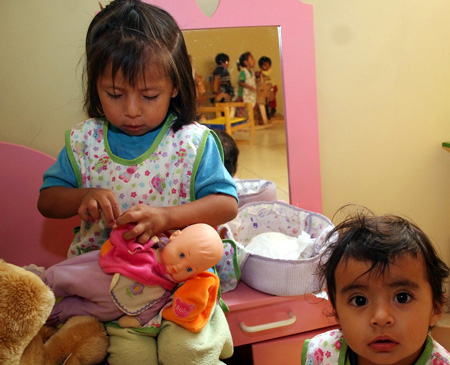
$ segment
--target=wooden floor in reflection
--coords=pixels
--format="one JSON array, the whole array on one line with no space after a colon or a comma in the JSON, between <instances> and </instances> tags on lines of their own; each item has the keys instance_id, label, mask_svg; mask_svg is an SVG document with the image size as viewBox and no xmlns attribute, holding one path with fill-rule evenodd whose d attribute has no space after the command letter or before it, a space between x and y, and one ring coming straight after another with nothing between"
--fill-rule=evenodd
<instances>
[{"instance_id":1,"label":"wooden floor in reflection","mask_svg":"<svg viewBox=\"0 0 450 365\"><path fill-rule=\"evenodd\" d=\"M277 198L282 201L289 202L289 192L287 163L286 140L284 119L282 116L276 115L267 126L257 126L253 143L248 143L248 132L234 132L233 137L237 142L239 150L238 170L236 176L240 179L263 179L272 181L276 184L277 190Z\"/></svg>"}]
</instances>

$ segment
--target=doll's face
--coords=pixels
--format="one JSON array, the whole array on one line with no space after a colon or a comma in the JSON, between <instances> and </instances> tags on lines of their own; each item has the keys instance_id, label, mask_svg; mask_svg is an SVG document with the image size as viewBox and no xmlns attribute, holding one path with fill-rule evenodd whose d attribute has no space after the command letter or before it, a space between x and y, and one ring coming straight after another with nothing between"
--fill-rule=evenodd
<instances>
[{"instance_id":1,"label":"doll's face","mask_svg":"<svg viewBox=\"0 0 450 365\"><path fill-rule=\"evenodd\" d=\"M214 231L212 227L204 227L207 225L194 225L186 228L181 231L174 232L170 237L170 241L162 251L160 257L168 272L175 281L181 282L200 273L210 268L219 262L223 253L223 245L219 235Z\"/></svg>"}]
</instances>

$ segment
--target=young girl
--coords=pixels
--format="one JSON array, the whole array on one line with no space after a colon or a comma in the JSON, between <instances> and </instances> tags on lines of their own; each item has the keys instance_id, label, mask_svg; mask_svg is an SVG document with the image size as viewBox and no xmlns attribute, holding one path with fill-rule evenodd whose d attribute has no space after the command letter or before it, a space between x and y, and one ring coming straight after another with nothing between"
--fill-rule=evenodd
<instances>
[{"instance_id":1,"label":"young girl","mask_svg":"<svg viewBox=\"0 0 450 365\"><path fill-rule=\"evenodd\" d=\"M363 212L342 222L328 236L331 242L325 255L327 259L319 268L320 275L327 285L329 298L336 318L342 328L321 334L305 342L302 354L302 364L450 364L450 354L429 336L429 331L436 323L442 315L445 302L444 291L444 283L449 274L449 269L437 255L428 237L414 224L400 217L387 215L378 217Z\"/></svg>"},{"instance_id":2,"label":"young girl","mask_svg":"<svg viewBox=\"0 0 450 365\"><path fill-rule=\"evenodd\" d=\"M81 218L81 226L69 250L69 256L81 255L85 252L99 249L109 236L112 226L135 225L122 237L126 240L136 239L141 244L160 233L202 222L214 226L232 220L237 214L236 188L233 181L223 165L220 151L208 129L196 123L195 90L191 66L182 34L174 19L165 11L137 0L115 0L99 12L90 24L86 37L85 106L91 119L79 124L66 134L66 143L55 164L45 173L38 203L39 210L46 217L63 218L78 214ZM129 339L127 334L115 333L116 338L111 337L109 363L152 363L156 358L156 346L145 339ZM177 363L177 357L206 342L201 333L187 341L180 341L175 349L169 343L180 334L168 325L166 330L162 329L158 338L158 355L161 363ZM218 359L223 347L208 345L201 357ZM214 331L219 334L226 322L222 312L216 309L210 321L220 326ZM194 358L191 363L202 364L202 358ZM229 329L223 338L213 337L221 341L229 336Z\"/></svg>"},{"instance_id":3,"label":"young girl","mask_svg":"<svg viewBox=\"0 0 450 365\"><path fill-rule=\"evenodd\" d=\"M252 70L255 65L255 60L250 52L246 52L240 56L237 66L240 72L238 76L238 95L237 102L248 102L255 106L257 93L256 92L256 79L254 74ZM237 112L239 115L242 114L243 110L241 107Z\"/></svg>"}]
</instances>

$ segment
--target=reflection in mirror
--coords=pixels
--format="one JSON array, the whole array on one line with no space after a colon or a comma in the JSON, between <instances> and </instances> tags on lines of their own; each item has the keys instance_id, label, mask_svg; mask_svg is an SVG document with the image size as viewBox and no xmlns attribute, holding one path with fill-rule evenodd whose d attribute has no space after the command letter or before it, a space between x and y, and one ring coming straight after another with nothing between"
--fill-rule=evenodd
<instances>
[{"instance_id":1,"label":"reflection in mirror","mask_svg":"<svg viewBox=\"0 0 450 365\"><path fill-rule=\"evenodd\" d=\"M229 57L228 70L231 84L234 90L234 101L238 95L238 79L240 71L237 66L240 55L249 51L255 59L255 65L252 70L262 80L265 75L265 82L258 83L258 96L254 111L256 128L255 137L250 143L244 143L248 138L249 131L244 130L233 132L232 136L238 143L239 152L238 169L235 177L242 179L263 179L273 181L277 187L277 198L284 201L289 202L289 186L288 177L282 75L280 53L279 28L275 26L259 27L222 28L202 30L184 30L183 32L198 82L204 81L204 89L199 92L199 106L213 105L216 101L214 91L214 77L210 77L217 66L216 59L217 54L224 53ZM262 74L258 61L264 56L271 59L271 67Z\"/></svg>"}]
</instances>

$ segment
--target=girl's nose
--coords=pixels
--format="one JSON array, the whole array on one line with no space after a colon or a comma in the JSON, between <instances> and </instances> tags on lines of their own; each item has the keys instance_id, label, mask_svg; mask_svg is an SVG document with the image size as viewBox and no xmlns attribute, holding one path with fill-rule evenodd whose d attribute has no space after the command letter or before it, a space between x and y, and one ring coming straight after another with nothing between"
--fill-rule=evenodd
<instances>
[{"instance_id":1,"label":"girl's nose","mask_svg":"<svg viewBox=\"0 0 450 365\"><path fill-rule=\"evenodd\" d=\"M130 97L126 99L125 108L125 115L130 118L135 118L141 116L141 107L139 102L136 97Z\"/></svg>"},{"instance_id":2,"label":"girl's nose","mask_svg":"<svg viewBox=\"0 0 450 365\"><path fill-rule=\"evenodd\" d=\"M379 327L389 326L394 324L394 318L390 312L389 307L387 304L377 304L375 307L374 311L371 318L370 323L373 326L381 326Z\"/></svg>"}]
</instances>

